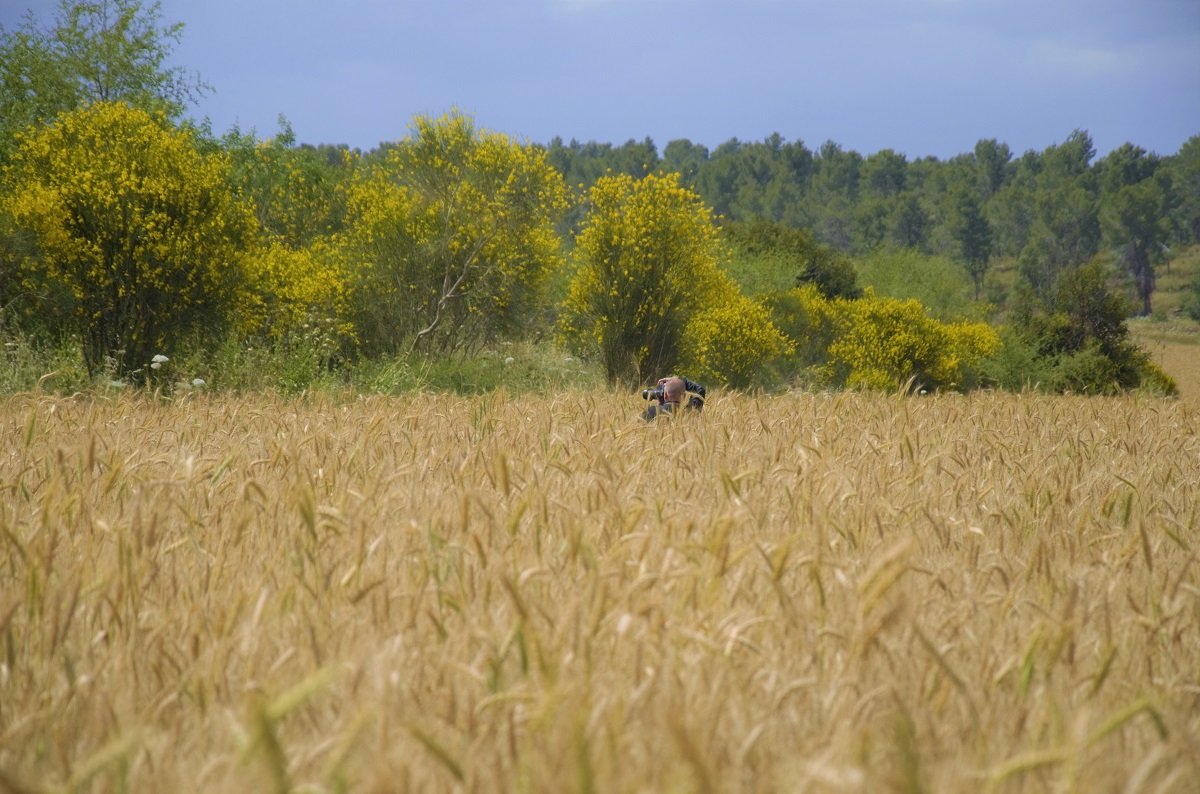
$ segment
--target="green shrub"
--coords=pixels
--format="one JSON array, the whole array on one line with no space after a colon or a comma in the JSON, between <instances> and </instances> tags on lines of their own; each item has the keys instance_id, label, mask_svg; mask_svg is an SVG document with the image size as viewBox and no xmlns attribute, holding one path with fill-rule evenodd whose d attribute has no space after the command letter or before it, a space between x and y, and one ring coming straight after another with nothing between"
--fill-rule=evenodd
<instances>
[{"instance_id":1,"label":"green shrub","mask_svg":"<svg viewBox=\"0 0 1200 794\"><path fill-rule=\"evenodd\" d=\"M1166 394L1175 393L1175 385L1130 338L1126 320L1129 309L1127 302L1110 289L1110 273L1099 261L1065 271L1058 277L1044 299L1029 289L1019 291L1014 302L1013 332L1006 336L1005 348L1012 348L1006 355L1013 356L1016 350L1032 351L1036 360L1028 362L1027 369L1037 375L1035 382L1046 390L1090 394L1111 394L1139 388Z\"/></svg>"},{"instance_id":2,"label":"green shrub","mask_svg":"<svg viewBox=\"0 0 1200 794\"><path fill-rule=\"evenodd\" d=\"M762 219L746 222L729 222L722 226L722 232L732 245L733 253L730 264L730 274L748 295L757 295L785 291L788 287L810 285L827 298L857 298L862 294L855 265L844 253L817 242L808 231Z\"/></svg>"},{"instance_id":3,"label":"green shrub","mask_svg":"<svg viewBox=\"0 0 1200 794\"><path fill-rule=\"evenodd\" d=\"M914 250L894 250L882 249L858 259L859 280L874 289L876 295L893 298L918 300L934 316L944 320L964 318L983 320L991 310L989 306L974 300L974 286L963 267L947 257L924 255Z\"/></svg>"},{"instance_id":4,"label":"green shrub","mask_svg":"<svg viewBox=\"0 0 1200 794\"><path fill-rule=\"evenodd\" d=\"M1182 308L1185 314L1193 320L1200 322L1200 278L1192 286L1190 291L1184 297L1182 301Z\"/></svg>"},{"instance_id":5,"label":"green shrub","mask_svg":"<svg viewBox=\"0 0 1200 794\"><path fill-rule=\"evenodd\" d=\"M0 394L39 390L53 393L66 394L89 389L94 381L87 373L77 342L68 339L58 344L38 340L15 330L6 331L0 326Z\"/></svg>"},{"instance_id":6,"label":"green shrub","mask_svg":"<svg viewBox=\"0 0 1200 794\"><path fill-rule=\"evenodd\" d=\"M1006 327L1000 329L1001 346L984 363L982 374L985 382L1006 390L1036 389L1040 391L1097 395L1110 395L1134 389L1165 396L1175 395L1179 392L1174 380L1150 360L1149 356L1129 342L1124 342L1116 356L1106 351L1098 340L1092 338L1080 348L1065 352L1045 352L1053 346L1023 330Z\"/></svg>"},{"instance_id":7,"label":"green shrub","mask_svg":"<svg viewBox=\"0 0 1200 794\"><path fill-rule=\"evenodd\" d=\"M1114 361L1100 349L1099 343L1093 340L1080 350L1059 356L1053 369L1053 375L1049 385L1055 391L1066 393L1095 394L1116 394L1122 390L1120 369Z\"/></svg>"},{"instance_id":8,"label":"green shrub","mask_svg":"<svg viewBox=\"0 0 1200 794\"><path fill-rule=\"evenodd\" d=\"M780 373L791 379L804 370L822 366L827 362L829 345L833 342L836 332L835 318L836 313L831 302L821 295L815 286L810 284L784 291L770 293L762 300L770 313L772 322L793 345L793 352Z\"/></svg>"},{"instance_id":9,"label":"green shrub","mask_svg":"<svg viewBox=\"0 0 1200 794\"><path fill-rule=\"evenodd\" d=\"M1021 391L1027 389L1046 389L1053 376L1053 362L1040 354L1036 345L1026 336L1007 326L1002 326L998 331L999 344L995 352L982 363L981 371L985 382L998 388L1010 391Z\"/></svg>"}]
</instances>

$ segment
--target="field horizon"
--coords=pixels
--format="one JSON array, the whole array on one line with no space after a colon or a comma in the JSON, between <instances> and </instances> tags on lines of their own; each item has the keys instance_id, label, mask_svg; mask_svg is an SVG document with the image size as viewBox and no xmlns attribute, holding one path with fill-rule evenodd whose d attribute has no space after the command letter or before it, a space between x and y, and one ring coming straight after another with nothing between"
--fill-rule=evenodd
<instances>
[{"instance_id":1,"label":"field horizon","mask_svg":"<svg viewBox=\"0 0 1200 794\"><path fill-rule=\"evenodd\" d=\"M224 791L1061 791L1192 792L1200 782L1200 409L1194 401L1130 396L1098 398L984 392L925 396L799 392L769 396L717 391L702 415L644 425L638 396L601 390L514 396L502 390L474 397L417 393L391 397L233 395L7 396L0 407L0 790Z\"/></svg>"}]
</instances>

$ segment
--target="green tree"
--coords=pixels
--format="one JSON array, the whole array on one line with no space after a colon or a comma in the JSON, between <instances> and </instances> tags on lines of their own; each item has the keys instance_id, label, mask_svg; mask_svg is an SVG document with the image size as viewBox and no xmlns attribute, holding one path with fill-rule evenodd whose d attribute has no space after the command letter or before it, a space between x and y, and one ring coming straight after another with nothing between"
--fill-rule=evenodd
<instances>
[{"instance_id":1,"label":"green tree","mask_svg":"<svg viewBox=\"0 0 1200 794\"><path fill-rule=\"evenodd\" d=\"M962 264L950 256L923 254L912 249L894 249L882 248L853 261L862 287L870 287L878 296L902 299L916 299L932 315L942 320L955 320L963 318L983 319L988 308L986 304L974 300L972 283Z\"/></svg>"},{"instance_id":2,"label":"green tree","mask_svg":"<svg viewBox=\"0 0 1200 794\"><path fill-rule=\"evenodd\" d=\"M551 167L542 148L519 144L504 135L476 130L470 118L455 112L439 118L417 117L412 137L387 150L379 161L358 171L348 190L346 228L337 243L350 271L358 334L368 353L391 353L403 349L436 352L466 351L499 338L518 335L545 320L541 310L549 279L562 264L561 241L554 227L567 202L561 174Z\"/></svg>"},{"instance_id":3,"label":"green tree","mask_svg":"<svg viewBox=\"0 0 1200 794\"><path fill-rule=\"evenodd\" d=\"M707 147L697 144L693 144L686 138L669 141L663 151L662 164L663 170L680 174L681 183L689 187L694 187L698 175L709 159L709 153Z\"/></svg>"},{"instance_id":4,"label":"green tree","mask_svg":"<svg viewBox=\"0 0 1200 794\"><path fill-rule=\"evenodd\" d=\"M925 210L919 198L911 192L905 192L898 200L893 209L889 225L889 237L894 244L902 248L921 249L926 242L931 224L930 216Z\"/></svg>"},{"instance_id":5,"label":"green tree","mask_svg":"<svg viewBox=\"0 0 1200 794\"><path fill-rule=\"evenodd\" d=\"M1128 308L1123 299L1109 288L1107 271L1098 262L1063 273L1056 282L1046 307L1049 313L1064 316L1068 321L1062 324L1061 332L1047 352L1076 352L1082 349L1088 341L1095 340L1106 355L1115 358L1128 338L1126 319Z\"/></svg>"},{"instance_id":6,"label":"green tree","mask_svg":"<svg viewBox=\"0 0 1200 794\"><path fill-rule=\"evenodd\" d=\"M208 90L206 84L182 68L168 65L173 48L182 35L183 23L160 24L161 8L157 1L145 7L140 0L60 0L55 26L47 32L38 28L31 12L20 28L10 31L0 29L0 160L12 149L15 133L89 102L117 101L177 118L189 104Z\"/></svg>"},{"instance_id":7,"label":"green tree","mask_svg":"<svg viewBox=\"0 0 1200 794\"><path fill-rule=\"evenodd\" d=\"M1041 154L1046 174L1053 179L1058 180L1089 179L1091 162L1095 155L1095 147L1087 131L1075 129L1063 143L1049 147Z\"/></svg>"},{"instance_id":8,"label":"green tree","mask_svg":"<svg viewBox=\"0 0 1200 794\"><path fill-rule=\"evenodd\" d=\"M32 294L65 296L62 321L78 330L88 371L94 374L111 361L119 373L127 374L147 364L152 355L171 352L200 332L213 339L226 325L243 283L242 255L253 239L253 217L228 188L229 160L224 154L203 154L193 134L172 128L165 120L122 103L98 102L59 116L54 123L25 135L4 172L0 195L0 234L19 230L30 238L30 246L17 262L23 288Z\"/></svg>"},{"instance_id":9,"label":"green tree","mask_svg":"<svg viewBox=\"0 0 1200 794\"><path fill-rule=\"evenodd\" d=\"M854 241L851 219L854 215L853 209L858 200L862 157L855 152L843 150L841 146L832 141L827 141L822 145L814 162L814 170L811 182L811 200L815 206L813 213L813 228L818 240L844 251L852 250Z\"/></svg>"},{"instance_id":10,"label":"green tree","mask_svg":"<svg viewBox=\"0 0 1200 794\"><path fill-rule=\"evenodd\" d=\"M1131 339L1125 319L1129 309L1124 299L1109 287L1109 270L1098 261L1062 272L1044 298L1025 289L1014 303L1012 325L1017 334L1010 342L1016 348L1025 347L1031 355L1021 366L1038 374L1043 386L1052 390L1088 393L1115 393L1127 389L1147 387L1166 394L1174 392L1175 386ZM1023 376L1011 372L1001 376L1001 381L1013 386Z\"/></svg>"},{"instance_id":11,"label":"green tree","mask_svg":"<svg viewBox=\"0 0 1200 794\"><path fill-rule=\"evenodd\" d=\"M812 284L819 292L827 297L857 298L863 293L858 285L855 266L848 256L830 247L817 242L808 231L763 219L725 223L721 229L732 245L735 261L741 270L754 272L775 271L785 276L763 290L747 290L751 292L773 292L787 289L794 285ZM745 273L739 280L745 290L751 280Z\"/></svg>"},{"instance_id":12,"label":"green tree","mask_svg":"<svg viewBox=\"0 0 1200 794\"><path fill-rule=\"evenodd\" d=\"M1037 152L1029 151L1015 164L1011 178L989 198L984 208L993 232L993 254L1000 256L1018 257L1028 243L1035 221L1035 198L1038 192L1037 181L1042 168L1041 156Z\"/></svg>"},{"instance_id":13,"label":"green tree","mask_svg":"<svg viewBox=\"0 0 1200 794\"><path fill-rule=\"evenodd\" d=\"M863 197L857 204L854 210L851 227L853 232L852 252L861 254L878 249L887 239L890 221L894 211L894 201L875 197Z\"/></svg>"},{"instance_id":14,"label":"green tree","mask_svg":"<svg viewBox=\"0 0 1200 794\"><path fill-rule=\"evenodd\" d=\"M610 382L632 382L669 371L681 361L685 327L691 317L708 308L731 301L738 293L733 281L717 266L723 251L711 213L696 194L680 185L678 175L649 175L639 180L626 175L603 176L589 191L589 211L575 247L577 267L560 320L561 331L568 344L581 352L598 354Z\"/></svg>"},{"instance_id":15,"label":"green tree","mask_svg":"<svg viewBox=\"0 0 1200 794\"><path fill-rule=\"evenodd\" d=\"M1166 194L1156 175L1158 160L1138 147L1126 144L1112 152L1099 164L1102 191L1100 216L1103 239L1111 247L1117 250L1122 267L1132 276L1142 305L1141 314L1151 314L1151 298L1156 282L1155 265L1170 234Z\"/></svg>"},{"instance_id":16,"label":"green tree","mask_svg":"<svg viewBox=\"0 0 1200 794\"><path fill-rule=\"evenodd\" d=\"M1096 163L1094 168L1101 193L1106 194L1116 193L1122 187L1137 184L1153 177L1160 166L1160 160L1156 155L1148 154L1144 149L1127 142L1113 150L1105 157Z\"/></svg>"},{"instance_id":17,"label":"green tree","mask_svg":"<svg viewBox=\"0 0 1200 794\"><path fill-rule=\"evenodd\" d=\"M905 189L907 162L905 157L890 149L885 149L867 157L862 166L861 179L867 191L881 198L886 198L897 195Z\"/></svg>"},{"instance_id":18,"label":"green tree","mask_svg":"<svg viewBox=\"0 0 1200 794\"><path fill-rule=\"evenodd\" d=\"M994 139L978 140L974 149L974 156L979 176L979 184L984 200L988 199L999 191L1006 182L1010 169L1011 152L1007 144L1000 143Z\"/></svg>"},{"instance_id":19,"label":"green tree","mask_svg":"<svg viewBox=\"0 0 1200 794\"><path fill-rule=\"evenodd\" d=\"M780 220L795 211L811 173L812 156L802 142L787 143L777 132L762 141L750 143L742 142L734 138L720 145L696 172L696 178L683 180L685 185L693 185L702 198L721 217L743 220L759 217ZM685 151L676 146L668 161L680 161Z\"/></svg>"},{"instance_id":20,"label":"green tree","mask_svg":"<svg viewBox=\"0 0 1200 794\"><path fill-rule=\"evenodd\" d=\"M983 279L989 266L991 256L992 238L990 227L972 190L959 186L948 195L947 224L957 250L957 254L972 280L976 300L980 299Z\"/></svg>"},{"instance_id":21,"label":"green tree","mask_svg":"<svg viewBox=\"0 0 1200 794\"><path fill-rule=\"evenodd\" d=\"M1168 158L1164 169L1170 181L1172 195L1174 200L1170 209L1170 215L1174 228L1174 238L1183 244L1200 243L1200 135L1195 135L1186 141L1175 156Z\"/></svg>"},{"instance_id":22,"label":"green tree","mask_svg":"<svg viewBox=\"0 0 1200 794\"><path fill-rule=\"evenodd\" d=\"M1200 277L1197 277L1187 289L1183 298L1182 305L1182 309L1187 316L1200 323Z\"/></svg>"},{"instance_id":23,"label":"green tree","mask_svg":"<svg viewBox=\"0 0 1200 794\"><path fill-rule=\"evenodd\" d=\"M1070 180L1039 190L1035 200L1034 219L1029 238L1019 257L1019 269L1022 276L1043 296L1050 290L1060 274L1066 270L1086 263L1097 253L1100 240L1098 205L1095 195L1077 180Z\"/></svg>"}]
</instances>

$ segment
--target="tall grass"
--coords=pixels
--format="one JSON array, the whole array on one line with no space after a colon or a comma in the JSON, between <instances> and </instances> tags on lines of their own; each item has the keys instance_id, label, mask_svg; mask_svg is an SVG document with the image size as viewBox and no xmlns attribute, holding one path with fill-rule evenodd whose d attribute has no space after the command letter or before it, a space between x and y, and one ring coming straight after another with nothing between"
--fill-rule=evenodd
<instances>
[{"instance_id":1,"label":"tall grass","mask_svg":"<svg viewBox=\"0 0 1200 794\"><path fill-rule=\"evenodd\" d=\"M629 395L579 390L562 395L403 396L358 398L177 395L176 399L15 396L0 406L0 787L17 790L418 791L1195 791L1200 781L1200 414L1187 402L981 394L916 399L863 395L714 396L702 416L646 427Z\"/></svg>"}]
</instances>

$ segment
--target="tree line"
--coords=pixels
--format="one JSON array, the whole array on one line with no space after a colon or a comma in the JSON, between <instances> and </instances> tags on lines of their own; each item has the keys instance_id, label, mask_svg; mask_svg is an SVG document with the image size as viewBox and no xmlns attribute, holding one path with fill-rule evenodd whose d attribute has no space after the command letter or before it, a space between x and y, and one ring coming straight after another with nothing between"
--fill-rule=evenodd
<instances>
[{"instance_id":1,"label":"tree line","mask_svg":"<svg viewBox=\"0 0 1200 794\"><path fill-rule=\"evenodd\" d=\"M41 31L31 18L0 41L0 331L36 342L77 344L89 372L144 377L154 356L208 348L231 337L288 355L301 350L324 370L387 357L465 355L507 340L551 338L602 367L612 381L634 381L677 366L734 385L796 381L825 386L964 388L988 383L1018 387L1036 370L1052 388L1097 391L1169 383L1127 340L1124 306L1112 295L1096 255L1108 247L1136 281L1148 312L1156 269L1177 246L1196 242L1200 137L1164 158L1127 144L1098 161L1087 133L1075 132L1062 144L1014 159L1004 144L982 140L970 156L911 162L890 150L864 157L827 142L817 153L776 136L752 145L732 141L714 150L675 140L659 155L653 143L532 145L480 129L463 114L416 118L407 137L364 153L342 147L300 145L285 118L273 138L235 129L219 135L182 117L185 106L207 88L198 79L163 64L182 26L160 24L159 7L134 0L62 1L55 28ZM1020 278L998 331L975 318L934 316L921 304L876 295L858 283L854 258L888 247L956 262L970 279L977 302L988 292L989 263L1002 256L1018 260ZM759 289L751 282L773 271L787 276Z\"/></svg>"},{"instance_id":2,"label":"tree line","mask_svg":"<svg viewBox=\"0 0 1200 794\"><path fill-rule=\"evenodd\" d=\"M967 271L980 298L991 262L1001 258L1015 259L1026 283L1045 296L1060 272L1086 263L1104 251L1114 252L1137 286L1141 313L1150 314L1156 269L1168 263L1173 252L1200 242L1200 133L1185 142L1177 153L1162 156L1127 142L1100 158L1087 131L1075 130L1061 143L1017 156L1007 144L993 139L980 140L971 151L943 161L931 156L911 161L890 148L864 156L828 140L816 150L774 134L759 142L728 141L712 150L684 139L669 142L660 153L650 138L618 145L553 139L547 146L550 162L564 174L569 184L589 184L608 171L635 175L658 170L677 172L721 217L733 220L767 219L787 226L809 230L817 241L855 256L890 247L952 257Z\"/></svg>"}]
</instances>

